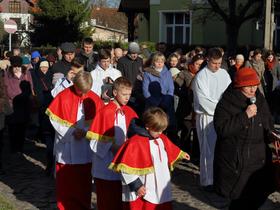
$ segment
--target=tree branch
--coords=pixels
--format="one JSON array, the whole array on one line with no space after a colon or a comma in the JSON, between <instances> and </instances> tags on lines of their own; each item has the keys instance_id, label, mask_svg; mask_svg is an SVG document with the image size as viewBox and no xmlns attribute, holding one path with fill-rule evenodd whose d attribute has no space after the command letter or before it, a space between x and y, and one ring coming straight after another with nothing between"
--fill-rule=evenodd
<instances>
[{"instance_id":1,"label":"tree branch","mask_svg":"<svg viewBox=\"0 0 280 210\"><path fill-rule=\"evenodd\" d=\"M223 18L225 22L229 22L229 18L227 14L223 11L219 5L216 0L208 0L209 3L214 11L222 17L222 20Z\"/></svg>"}]
</instances>

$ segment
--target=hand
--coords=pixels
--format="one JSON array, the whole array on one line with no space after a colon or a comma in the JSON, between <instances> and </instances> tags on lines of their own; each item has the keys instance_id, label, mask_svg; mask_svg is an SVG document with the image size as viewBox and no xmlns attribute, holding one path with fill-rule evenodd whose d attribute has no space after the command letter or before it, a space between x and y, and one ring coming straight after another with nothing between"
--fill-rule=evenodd
<instances>
[{"instance_id":1,"label":"hand","mask_svg":"<svg viewBox=\"0 0 280 210\"><path fill-rule=\"evenodd\" d=\"M76 75L73 70L69 70L66 77L69 81L73 81L73 80Z\"/></svg>"},{"instance_id":2,"label":"hand","mask_svg":"<svg viewBox=\"0 0 280 210\"><path fill-rule=\"evenodd\" d=\"M137 196L141 197L145 196L146 192L146 188L143 186L141 186L137 191Z\"/></svg>"},{"instance_id":3,"label":"hand","mask_svg":"<svg viewBox=\"0 0 280 210\"><path fill-rule=\"evenodd\" d=\"M249 119L255 116L256 116L257 112L257 106L254 104L252 104L248 106L246 110L246 113Z\"/></svg>"},{"instance_id":4,"label":"hand","mask_svg":"<svg viewBox=\"0 0 280 210\"><path fill-rule=\"evenodd\" d=\"M184 158L184 159L189 160L190 160L190 156L187 152Z\"/></svg>"},{"instance_id":5,"label":"hand","mask_svg":"<svg viewBox=\"0 0 280 210\"><path fill-rule=\"evenodd\" d=\"M73 133L72 135L74 136L76 140L79 140L85 137L86 136L86 132L82 129L78 128L76 128Z\"/></svg>"}]
</instances>

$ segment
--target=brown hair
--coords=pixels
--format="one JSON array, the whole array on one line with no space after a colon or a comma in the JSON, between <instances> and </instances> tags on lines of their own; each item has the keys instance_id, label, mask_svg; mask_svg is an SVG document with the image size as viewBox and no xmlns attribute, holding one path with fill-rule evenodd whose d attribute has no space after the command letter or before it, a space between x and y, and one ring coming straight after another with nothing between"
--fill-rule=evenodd
<instances>
[{"instance_id":1,"label":"brown hair","mask_svg":"<svg viewBox=\"0 0 280 210\"><path fill-rule=\"evenodd\" d=\"M157 107L151 107L144 112L142 117L144 125L148 128L153 131L158 132L162 131L166 129L168 125L168 119L167 115L161 108Z\"/></svg>"},{"instance_id":2,"label":"brown hair","mask_svg":"<svg viewBox=\"0 0 280 210\"><path fill-rule=\"evenodd\" d=\"M86 93L91 89L92 85L92 78L90 73L85 71L81 71L77 73L73 80L73 83L81 92Z\"/></svg>"},{"instance_id":3,"label":"brown hair","mask_svg":"<svg viewBox=\"0 0 280 210\"><path fill-rule=\"evenodd\" d=\"M118 90L120 86L123 86L127 88L132 88L133 85L132 84L126 77L121 77L117 78L114 82L113 87L114 90Z\"/></svg>"},{"instance_id":4,"label":"brown hair","mask_svg":"<svg viewBox=\"0 0 280 210\"><path fill-rule=\"evenodd\" d=\"M153 56L152 60L152 64L154 64L154 62L160 59L162 59L164 63L166 61L165 57L162 53L158 52L156 52Z\"/></svg>"},{"instance_id":5,"label":"brown hair","mask_svg":"<svg viewBox=\"0 0 280 210\"><path fill-rule=\"evenodd\" d=\"M100 49L99 54L98 52L99 60L105 59L109 59L110 58L111 60L111 54L110 50L106 49Z\"/></svg>"},{"instance_id":6,"label":"brown hair","mask_svg":"<svg viewBox=\"0 0 280 210\"><path fill-rule=\"evenodd\" d=\"M208 51L208 52L207 56L208 54L208 59L214 59L214 60L222 58L222 53L220 49L218 48L210 48Z\"/></svg>"}]
</instances>

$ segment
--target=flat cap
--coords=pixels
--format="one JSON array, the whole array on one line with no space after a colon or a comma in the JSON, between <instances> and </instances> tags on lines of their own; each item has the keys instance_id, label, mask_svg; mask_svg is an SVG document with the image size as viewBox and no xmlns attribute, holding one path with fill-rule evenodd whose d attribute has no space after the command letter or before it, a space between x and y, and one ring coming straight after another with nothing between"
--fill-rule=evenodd
<instances>
[{"instance_id":1,"label":"flat cap","mask_svg":"<svg viewBox=\"0 0 280 210\"><path fill-rule=\"evenodd\" d=\"M60 49L61 47L61 50L65 53L75 52L76 48L74 44L70 42L64 42L63 44L62 42Z\"/></svg>"}]
</instances>

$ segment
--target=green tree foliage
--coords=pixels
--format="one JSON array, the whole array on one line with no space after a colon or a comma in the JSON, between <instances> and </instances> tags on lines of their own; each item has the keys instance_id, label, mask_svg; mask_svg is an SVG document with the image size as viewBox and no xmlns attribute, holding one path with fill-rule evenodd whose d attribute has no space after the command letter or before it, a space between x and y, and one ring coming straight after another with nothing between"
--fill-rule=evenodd
<instances>
[{"instance_id":1,"label":"green tree foliage","mask_svg":"<svg viewBox=\"0 0 280 210\"><path fill-rule=\"evenodd\" d=\"M86 27L84 23L89 21L91 11L91 7L89 5L90 0L83 1L75 0L40 0L37 5L41 10L34 14L35 23L34 26L34 32L32 35L32 41L36 46L47 45L51 45L56 46L63 42L67 41L71 42L75 42L92 33L92 30L87 25Z\"/></svg>"}]
</instances>

